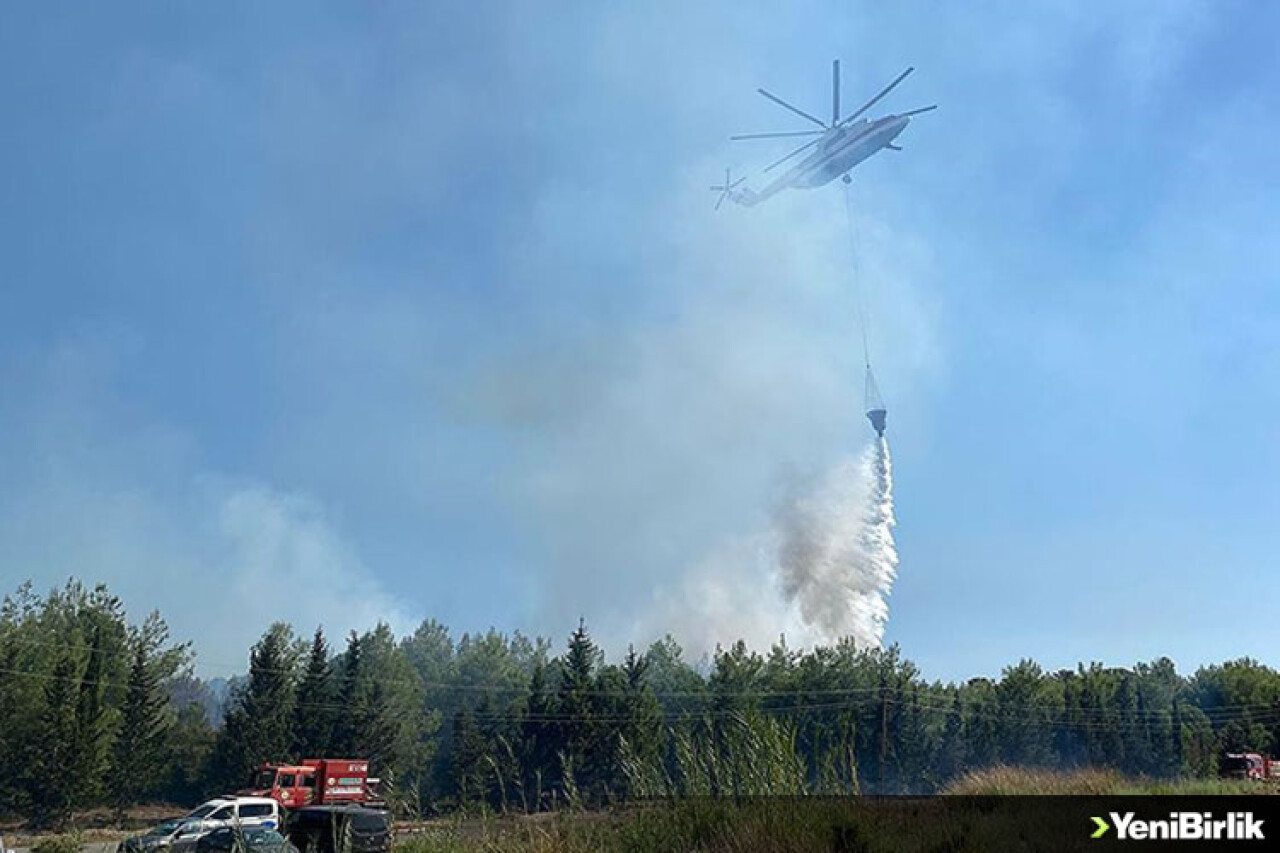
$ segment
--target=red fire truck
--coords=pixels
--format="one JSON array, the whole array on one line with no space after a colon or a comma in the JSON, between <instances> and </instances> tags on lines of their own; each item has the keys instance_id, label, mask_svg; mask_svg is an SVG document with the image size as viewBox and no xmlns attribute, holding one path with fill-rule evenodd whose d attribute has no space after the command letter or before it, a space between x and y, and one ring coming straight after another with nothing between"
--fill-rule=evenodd
<instances>
[{"instance_id":1,"label":"red fire truck","mask_svg":"<svg viewBox=\"0 0 1280 853\"><path fill-rule=\"evenodd\" d=\"M1223 758L1221 765L1221 774L1225 777L1243 779L1280 781L1280 760L1272 759L1257 753L1227 753Z\"/></svg>"},{"instance_id":2,"label":"red fire truck","mask_svg":"<svg viewBox=\"0 0 1280 853\"><path fill-rule=\"evenodd\" d=\"M298 765L266 764L256 774L252 789L241 793L248 795L274 798L285 808L294 809L309 805L362 805L372 807L385 807L377 789L379 780L368 776L369 763L365 760L339 759L305 759Z\"/></svg>"}]
</instances>

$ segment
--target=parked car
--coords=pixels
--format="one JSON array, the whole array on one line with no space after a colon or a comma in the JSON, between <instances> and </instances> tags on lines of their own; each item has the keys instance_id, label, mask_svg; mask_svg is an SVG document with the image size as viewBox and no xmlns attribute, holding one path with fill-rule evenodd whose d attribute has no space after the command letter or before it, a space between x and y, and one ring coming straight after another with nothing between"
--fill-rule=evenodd
<instances>
[{"instance_id":1,"label":"parked car","mask_svg":"<svg viewBox=\"0 0 1280 853\"><path fill-rule=\"evenodd\" d=\"M170 849L176 853L189 853L204 836L219 829L237 827L243 830L259 828L268 829L279 829L282 825L280 804L273 799L261 797L221 797L204 803L185 818L172 839Z\"/></svg>"},{"instance_id":2,"label":"parked car","mask_svg":"<svg viewBox=\"0 0 1280 853\"><path fill-rule=\"evenodd\" d=\"M186 818L177 818L164 821L144 833L126 838L120 844L119 849L120 853L141 853L171 846L176 835L185 822Z\"/></svg>"},{"instance_id":3,"label":"parked car","mask_svg":"<svg viewBox=\"0 0 1280 853\"><path fill-rule=\"evenodd\" d=\"M195 853L298 853L297 849L285 837L275 830L260 827L248 828L226 827L207 833L196 842Z\"/></svg>"},{"instance_id":4,"label":"parked car","mask_svg":"<svg viewBox=\"0 0 1280 853\"><path fill-rule=\"evenodd\" d=\"M293 845L303 853L390 853L393 837L390 815L385 811L357 806L315 806L299 809L291 813L286 832Z\"/></svg>"}]
</instances>

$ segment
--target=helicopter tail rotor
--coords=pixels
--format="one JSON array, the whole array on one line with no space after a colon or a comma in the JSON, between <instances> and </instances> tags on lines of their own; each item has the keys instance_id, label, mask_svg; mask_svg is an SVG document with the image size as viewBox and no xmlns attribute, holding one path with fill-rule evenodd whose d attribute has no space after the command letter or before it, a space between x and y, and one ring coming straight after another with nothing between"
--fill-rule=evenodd
<instances>
[{"instance_id":1,"label":"helicopter tail rotor","mask_svg":"<svg viewBox=\"0 0 1280 853\"><path fill-rule=\"evenodd\" d=\"M719 193L714 209L718 211L725 200L732 197L734 189L745 181L746 177L740 177L735 181L731 179L731 174L730 169L726 167L724 182L722 185L714 185L710 187L711 190Z\"/></svg>"}]
</instances>

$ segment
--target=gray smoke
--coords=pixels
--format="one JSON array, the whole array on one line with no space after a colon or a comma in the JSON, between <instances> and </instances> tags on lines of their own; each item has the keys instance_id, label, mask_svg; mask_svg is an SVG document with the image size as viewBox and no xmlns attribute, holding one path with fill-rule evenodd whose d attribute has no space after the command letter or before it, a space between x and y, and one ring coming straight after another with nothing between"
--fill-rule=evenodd
<instances>
[{"instance_id":1,"label":"gray smoke","mask_svg":"<svg viewBox=\"0 0 1280 853\"><path fill-rule=\"evenodd\" d=\"M779 550L779 583L786 600L797 607L808 633L829 641L851 636L860 647L880 646L888 616L887 598L897 573L898 558L892 532L894 525L891 460L887 440L881 438L867 448L859 459L848 459L835 466L815 488L791 500L778 518Z\"/></svg>"},{"instance_id":2,"label":"gray smoke","mask_svg":"<svg viewBox=\"0 0 1280 853\"><path fill-rule=\"evenodd\" d=\"M859 647L879 647L888 615L887 598L896 575L898 560L892 534L894 524L891 465L887 442L879 439L859 457L842 460L817 481L796 491L764 530L727 541L692 566L679 585L658 590L650 607L640 612L632 636L655 639L671 631L695 657L741 638L755 649L765 649L783 637L791 648L830 644L850 636Z\"/></svg>"}]
</instances>

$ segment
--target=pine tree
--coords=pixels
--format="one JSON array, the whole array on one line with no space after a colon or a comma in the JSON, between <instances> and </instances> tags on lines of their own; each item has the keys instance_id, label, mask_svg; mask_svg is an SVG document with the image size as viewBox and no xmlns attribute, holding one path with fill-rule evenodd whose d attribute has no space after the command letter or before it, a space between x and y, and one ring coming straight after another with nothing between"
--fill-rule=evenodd
<instances>
[{"instance_id":1,"label":"pine tree","mask_svg":"<svg viewBox=\"0 0 1280 853\"><path fill-rule=\"evenodd\" d=\"M937 768L940 779L945 781L956 777L966 770L966 757L965 752L963 706L960 690L952 689L952 705L947 713L937 755Z\"/></svg>"},{"instance_id":2,"label":"pine tree","mask_svg":"<svg viewBox=\"0 0 1280 853\"><path fill-rule=\"evenodd\" d=\"M1150 774L1155 768L1153 761L1155 757L1152 747L1152 730L1159 722L1152 719L1151 710L1139 683L1136 688L1134 717L1130 730L1129 758L1126 769L1131 774Z\"/></svg>"},{"instance_id":3,"label":"pine tree","mask_svg":"<svg viewBox=\"0 0 1280 853\"><path fill-rule=\"evenodd\" d=\"M1081 729L1081 710L1082 688L1081 680L1074 670L1064 669L1053 674L1053 683L1061 698L1061 705L1053 722L1052 748L1057 766L1063 768L1075 767L1083 763L1086 746Z\"/></svg>"},{"instance_id":4,"label":"pine tree","mask_svg":"<svg viewBox=\"0 0 1280 853\"><path fill-rule=\"evenodd\" d=\"M485 790L485 772L484 763L486 752L486 744L473 712L463 709L454 714L452 724L453 744L451 774L455 794L460 805L467 805L476 802L483 797Z\"/></svg>"},{"instance_id":5,"label":"pine tree","mask_svg":"<svg viewBox=\"0 0 1280 853\"><path fill-rule=\"evenodd\" d=\"M927 763L933 752L933 739L926 725L921 704L921 686L911 680L912 673L903 673L898 695L906 699L905 703L901 703L895 738L898 744L896 751L899 763L897 767L899 791L903 793L921 793L926 789L934 775L933 769Z\"/></svg>"},{"instance_id":6,"label":"pine tree","mask_svg":"<svg viewBox=\"0 0 1280 853\"><path fill-rule=\"evenodd\" d=\"M1122 673L1112 699L1112 706L1109 723L1113 733L1113 739L1107 759L1111 765L1125 772L1134 772L1141 758L1139 742L1141 738L1138 722L1138 696L1132 679L1128 673Z\"/></svg>"},{"instance_id":7,"label":"pine tree","mask_svg":"<svg viewBox=\"0 0 1280 853\"><path fill-rule=\"evenodd\" d=\"M697 712L704 709L706 685L699 673L683 659L683 650L670 634L651 644L644 656L647 664L646 679L653 689L666 713L672 715Z\"/></svg>"},{"instance_id":8,"label":"pine tree","mask_svg":"<svg viewBox=\"0 0 1280 853\"><path fill-rule=\"evenodd\" d=\"M598 730L594 705L593 688L595 671L601 654L586 632L584 621L580 620L580 624L571 636L561 672L561 680L557 696L556 711L559 716L558 753L561 757L561 783L567 790L583 787L584 778L563 778L581 771L584 777L591 773ZM568 773L563 772L565 768L571 768Z\"/></svg>"},{"instance_id":9,"label":"pine tree","mask_svg":"<svg viewBox=\"0 0 1280 853\"><path fill-rule=\"evenodd\" d=\"M965 748L967 763L972 767L986 767L997 763L1000 759L999 727L998 710L995 699L995 690L990 680L983 678L969 680L964 690L967 710L965 717Z\"/></svg>"},{"instance_id":10,"label":"pine tree","mask_svg":"<svg viewBox=\"0 0 1280 853\"><path fill-rule=\"evenodd\" d=\"M535 808L541 808L544 804L542 800L545 788L554 778L556 754L559 750L558 729L552 719L556 707L555 700L547 682L546 666L539 661L535 666L530 678L526 703L520 724L520 756L527 798Z\"/></svg>"},{"instance_id":11,"label":"pine tree","mask_svg":"<svg viewBox=\"0 0 1280 853\"><path fill-rule=\"evenodd\" d=\"M78 691L75 716L75 734L71 759L74 779L72 803L74 807L86 805L97 799L107 765L107 752L106 709L104 705L106 654L102 630L99 626L94 629L87 662Z\"/></svg>"},{"instance_id":12,"label":"pine tree","mask_svg":"<svg viewBox=\"0 0 1280 853\"><path fill-rule=\"evenodd\" d=\"M363 676L363 665L360 636L353 630L348 637L347 648L342 659L342 674L338 697L339 712L333 728L332 750L346 756L357 756L361 738L360 720L356 711L360 707Z\"/></svg>"},{"instance_id":13,"label":"pine tree","mask_svg":"<svg viewBox=\"0 0 1280 853\"><path fill-rule=\"evenodd\" d=\"M196 703L188 703L177 711L175 720L169 729L163 749L167 770L159 796L166 802L196 802L206 794L209 781L206 770L217 736L202 706Z\"/></svg>"},{"instance_id":14,"label":"pine tree","mask_svg":"<svg viewBox=\"0 0 1280 853\"><path fill-rule=\"evenodd\" d=\"M359 733L355 754L367 759L385 775L393 768L399 729L390 700L382 681L375 680L358 706L355 715L358 721Z\"/></svg>"},{"instance_id":15,"label":"pine tree","mask_svg":"<svg viewBox=\"0 0 1280 853\"><path fill-rule=\"evenodd\" d=\"M627 735L639 755L656 754L660 746L659 741L662 722L662 709L648 680L650 665L647 655L637 654L633 646L629 646L622 670L627 685L626 704Z\"/></svg>"},{"instance_id":16,"label":"pine tree","mask_svg":"<svg viewBox=\"0 0 1280 853\"><path fill-rule=\"evenodd\" d=\"M1104 707L1104 694L1100 666L1092 666L1087 670L1081 665L1077 670L1082 683L1079 695L1079 719L1084 723L1081 734L1085 763L1094 766L1103 766L1106 759L1107 733L1101 724L1105 721L1099 716L1099 710Z\"/></svg>"},{"instance_id":17,"label":"pine tree","mask_svg":"<svg viewBox=\"0 0 1280 853\"><path fill-rule=\"evenodd\" d=\"M1039 665L1028 659L1024 659L1014 666L1006 667L996 690L1001 736L1001 758L1007 763L1024 766L1047 766L1052 760L1051 739L1049 729L1050 711L1043 692L1043 672Z\"/></svg>"},{"instance_id":18,"label":"pine tree","mask_svg":"<svg viewBox=\"0 0 1280 853\"><path fill-rule=\"evenodd\" d=\"M140 802L147 793L156 788L161 777L162 753L169 727L169 721L166 714L167 699L158 685L150 648L145 639L139 638L135 643L126 696L110 774L110 800L117 813L122 815L125 809Z\"/></svg>"},{"instance_id":19,"label":"pine tree","mask_svg":"<svg viewBox=\"0 0 1280 853\"><path fill-rule=\"evenodd\" d=\"M293 726L292 754L298 760L327 754L333 734L335 716L332 671L329 660L329 648L322 629L318 627L314 635L303 676L298 689Z\"/></svg>"},{"instance_id":20,"label":"pine tree","mask_svg":"<svg viewBox=\"0 0 1280 853\"><path fill-rule=\"evenodd\" d=\"M755 710L758 706L759 680L764 668L764 662L758 654L749 651L745 643L739 639L727 650L717 649L712 673L709 682L712 693L712 708L718 712Z\"/></svg>"},{"instance_id":21,"label":"pine tree","mask_svg":"<svg viewBox=\"0 0 1280 853\"><path fill-rule=\"evenodd\" d=\"M1167 756L1166 773L1171 776L1179 776L1186 772L1184 740L1184 724L1181 703L1176 695L1173 700L1169 741L1166 747Z\"/></svg>"},{"instance_id":22,"label":"pine tree","mask_svg":"<svg viewBox=\"0 0 1280 853\"><path fill-rule=\"evenodd\" d=\"M79 682L77 662L70 654L64 654L58 661L44 689L44 709L32 743L27 764L31 772L29 787L35 824L42 826L62 827L70 817L76 791L75 741L77 732L76 715L77 686Z\"/></svg>"},{"instance_id":23,"label":"pine tree","mask_svg":"<svg viewBox=\"0 0 1280 853\"><path fill-rule=\"evenodd\" d=\"M19 691L18 644L14 642L4 643L7 638L4 632L0 632L0 719L7 722L0 726L0 812L17 813L23 806L26 792L22 777L16 772L21 763L20 758L27 734L26 728L17 724L26 705ZM9 614L10 601L7 597L0 612L0 626L13 621Z\"/></svg>"},{"instance_id":24,"label":"pine tree","mask_svg":"<svg viewBox=\"0 0 1280 853\"><path fill-rule=\"evenodd\" d=\"M247 682L234 694L216 743L212 759L215 779L222 787L243 786L257 768L267 761L280 761L289 755L294 707L294 656L292 631L286 625L277 622L252 649Z\"/></svg>"},{"instance_id":25,"label":"pine tree","mask_svg":"<svg viewBox=\"0 0 1280 853\"><path fill-rule=\"evenodd\" d=\"M620 720L615 729L614 743L610 744L615 760L609 772L616 786L625 782L625 775L617 762L620 740L625 740L631 757L643 766L656 767L661 753L662 709L646 677L650 667L647 657L636 652L633 646L629 646L627 655L621 668L621 674L625 685L619 706ZM603 673L599 684L602 693L606 686ZM630 793L624 786L619 792L625 797Z\"/></svg>"},{"instance_id":26,"label":"pine tree","mask_svg":"<svg viewBox=\"0 0 1280 853\"><path fill-rule=\"evenodd\" d=\"M523 769L516 754L516 749L520 742L521 725L518 716L521 707L510 708L499 705L491 696L485 696L476 710L477 721L486 746L486 769L489 775L490 800L505 813L514 802L527 809L529 804L523 783Z\"/></svg>"}]
</instances>

